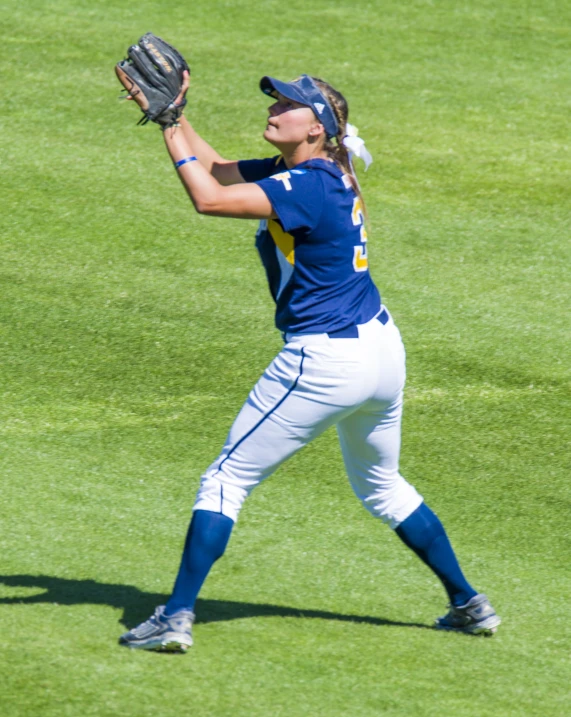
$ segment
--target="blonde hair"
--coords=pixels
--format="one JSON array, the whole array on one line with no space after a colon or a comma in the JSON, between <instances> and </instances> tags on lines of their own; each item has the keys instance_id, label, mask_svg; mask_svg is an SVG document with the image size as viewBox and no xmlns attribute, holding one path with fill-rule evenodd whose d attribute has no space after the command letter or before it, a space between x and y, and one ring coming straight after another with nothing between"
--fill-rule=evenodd
<instances>
[{"instance_id":1,"label":"blonde hair","mask_svg":"<svg viewBox=\"0 0 571 717\"><path fill-rule=\"evenodd\" d=\"M338 130L337 135L333 138L326 138L324 145L324 149L327 153L329 158L333 160L344 173L350 178L353 189L359 197L362 205L365 218L368 219L364 199L353 168L349 153L343 142L347 132L347 124L349 111L347 102L343 95L322 79L313 76L312 79L324 95L329 103L335 115L338 126Z\"/></svg>"}]
</instances>

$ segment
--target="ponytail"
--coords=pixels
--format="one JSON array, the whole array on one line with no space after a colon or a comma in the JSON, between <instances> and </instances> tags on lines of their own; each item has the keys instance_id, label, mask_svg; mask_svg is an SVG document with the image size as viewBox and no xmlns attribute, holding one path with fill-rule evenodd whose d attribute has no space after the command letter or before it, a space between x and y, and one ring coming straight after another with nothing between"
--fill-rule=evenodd
<instances>
[{"instance_id":1,"label":"ponytail","mask_svg":"<svg viewBox=\"0 0 571 717\"><path fill-rule=\"evenodd\" d=\"M368 216L366 207L359 183L348 150L343 141L347 135L348 105L343 95L326 82L318 78L312 77L313 80L327 99L336 117L339 129L336 136L326 140L324 148L329 158L334 161L343 173L349 177L353 189L360 199L364 215L368 222Z\"/></svg>"}]
</instances>

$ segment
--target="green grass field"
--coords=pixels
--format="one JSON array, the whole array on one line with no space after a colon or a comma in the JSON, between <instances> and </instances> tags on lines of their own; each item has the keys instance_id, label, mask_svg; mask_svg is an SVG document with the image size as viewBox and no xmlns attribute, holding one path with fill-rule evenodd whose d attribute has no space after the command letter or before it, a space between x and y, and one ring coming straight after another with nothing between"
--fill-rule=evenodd
<instances>
[{"instance_id":1,"label":"green grass field","mask_svg":"<svg viewBox=\"0 0 571 717\"><path fill-rule=\"evenodd\" d=\"M557 0L325 1L140 2L122 6L103 0L7 1L3 7L1 131L2 172L0 348L2 507L0 599L0 714L10 717L145 716L256 717L562 716L571 714L571 566L569 458L569 265L571 159L569 149L571 9ZM121 104L113 67L131 42L150 29L178 46L194 68L188 113L198 130L227 158L268 157L272 150L261 138L268 103L256 86L263 73L289 79L302 72L323 76L346 94L356 123L376 159L362 183L371 219L370 252L373 275L404 336L409 363L401 468L443 520L469 579L489 595L505 622L492 640L440 633L430 627L447 602L437 580L398 539L361 509L347 484L334 431L329 432L289 462L247 501L225 558L215 566L198 603L194 649L185 657L132 652L117 646L117 636L147 616L170 592L201 471L212 461L248 391L281 345L263 272L253 246L254 222L197 217L176 178L156 126L136 128L137 109Z\"/></svg>"}]
</instances>

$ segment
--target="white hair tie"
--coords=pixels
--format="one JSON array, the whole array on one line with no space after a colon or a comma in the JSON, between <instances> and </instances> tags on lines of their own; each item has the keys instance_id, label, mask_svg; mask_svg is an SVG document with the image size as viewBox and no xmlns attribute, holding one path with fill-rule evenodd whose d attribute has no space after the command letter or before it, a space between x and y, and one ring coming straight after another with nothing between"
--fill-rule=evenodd
<instances>
[{"instance_id":1,"label":"white hair tie","mask_svg":"<svg viewBox=\"0 0 571 717\"><path fill-rule=\"evenodd\" d=\"M366 149L364 140L358 136L358 129L353 125L347 123L346 135L343 139L343 144L348 150L351 162L352 162L353 156L355 156L363 160L365 164L366 171L374 159L368 150Z\"/></svg>"}]
</instances>

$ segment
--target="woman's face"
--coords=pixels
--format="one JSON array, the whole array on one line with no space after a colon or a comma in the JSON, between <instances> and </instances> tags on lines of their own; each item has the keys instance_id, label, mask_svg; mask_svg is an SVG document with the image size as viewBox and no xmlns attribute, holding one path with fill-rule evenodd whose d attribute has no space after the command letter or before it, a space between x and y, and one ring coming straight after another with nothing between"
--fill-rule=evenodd
<instances>
[{"instance_id":1,"label":"woman's face","mask_svg":"<svg viewBox=\"0 0 571 717\"><path fill-rule=\"evenodd\" d=\"M322 125L317 119L312 109L299 103L278 95L278 100L268 108L269 114L267 125L263 135L264 139L278 147L283 147L299 145L311 136L318 136L322 131Z\"/></svg>"}]
</instances>

